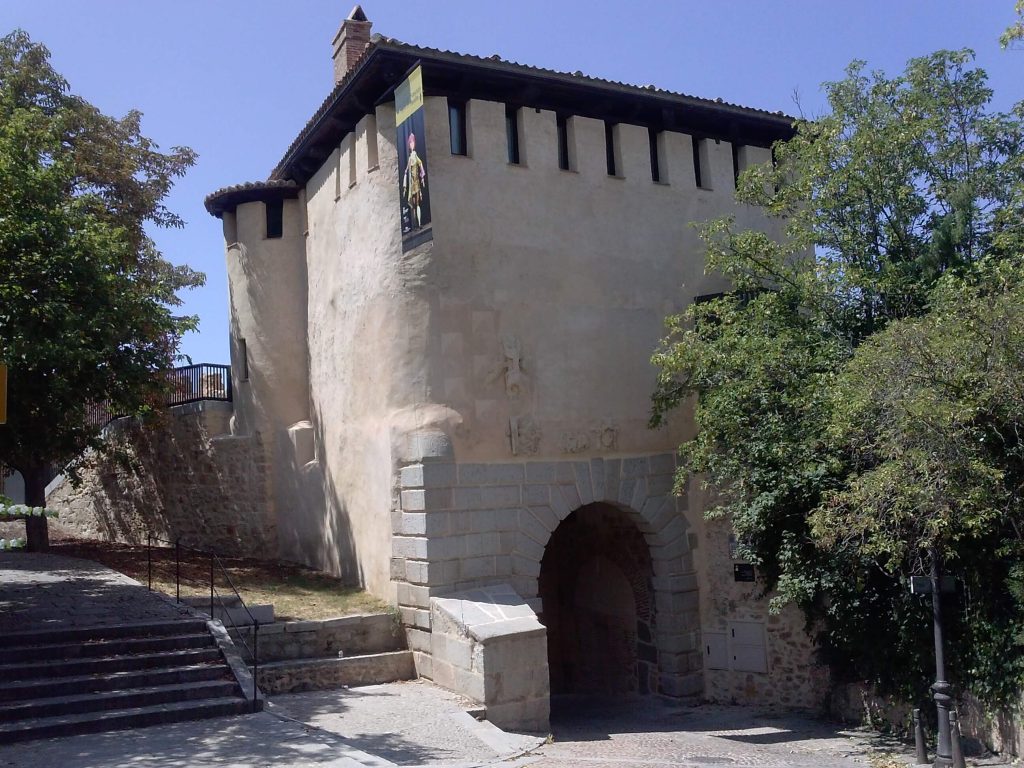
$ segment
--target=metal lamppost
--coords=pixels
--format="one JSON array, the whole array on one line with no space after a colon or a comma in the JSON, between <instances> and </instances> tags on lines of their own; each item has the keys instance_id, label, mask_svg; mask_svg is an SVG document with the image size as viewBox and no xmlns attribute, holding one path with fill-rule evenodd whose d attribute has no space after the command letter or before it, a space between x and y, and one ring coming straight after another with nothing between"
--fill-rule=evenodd
<instances>
[{"instance_id":1,"label":"metal lamppost","mask_svg":"<svg viewBox=\"0 0 1024 768\"><path fill-rule=\"evenodd\" d=\"M942 615L942 589L938 551L932 550L930 575L936 669L936 682L930 687L934 693L938 722L936 756L933 766L953 766L952 747L950 725L950 685L946 678Z\"/></svg>"},{"instance_id":2,"label":"metal lamppost","mask_svg":"<svg viewBox=\"0 0 1024 768\"><path fill-rule=\"evenodd\" d=\"M937 768L955 767L950 721L951 685L947 680L944 649L942 610L942 592L955 591L955 583L941 577L939 556L937 550L933 549L931 553L930 577L911 577L911 593L916 594L931 594L936 670L936 681L931 687L937 711L937 735L936 756L933 765Z\"/></svg>"}]
</instances>

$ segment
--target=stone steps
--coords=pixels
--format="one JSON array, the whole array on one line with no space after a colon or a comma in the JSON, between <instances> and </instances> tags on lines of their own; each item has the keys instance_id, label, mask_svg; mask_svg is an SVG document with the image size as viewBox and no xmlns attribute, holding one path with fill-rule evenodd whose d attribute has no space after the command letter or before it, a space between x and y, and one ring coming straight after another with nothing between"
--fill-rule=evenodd
<instances>
[{"instance_id":1,"label":"stone steps","mask_svg":"<svg viewBox=\"0 0 1024 768\"><path fill-rule=\"evenodd\" d=\"M218 649L212 647L157 653L124 655L101 658L77 659L64 661L0 665L0 680L13 681L37 679L51 677L94 675L100 673L114 673L156 668L169 665L184 666L221 661L221 655Z\"/></svg>"},{"instance_id":2,"label":"stone steps","mask_svg":"<svg viewBox=\"0 0 1024 768\"><path fill-rule=\"evenodd\" d=\"M0 723L0 744L59 736L109 731L248 713L252 711L251 702L238 697L221 697L223 698L167 703L135 708L23 720L12 723Z\"/></svg>"},{"instance_id":3,"label":"stone steps","mask_svg":"<svg viewBox=\"0 0 1024 768\"><path fill-rule=\"evenodd\" d=\"M159 685L181 684L217 680L231 680L230 672L220 665L206 663L162 668L61 676L8 682L0 690L0 706L5 702L30 700L36 698L43 698L42 694L56 696L151 687Z\"/></svg>"},{"instance_id":4,"label":"stone steps","mask_svg":"<svg viewBox=\"0 0 1024 768\"><path fill-rule=\"evenodd\" d=\"M117 625L108 627L53 629L0 635L0 681L0 743L107 730L249 712L253 710L253 701L247 699L215 638L204 619L186 619L175 621Z\"/></svg>"}]
</instances>

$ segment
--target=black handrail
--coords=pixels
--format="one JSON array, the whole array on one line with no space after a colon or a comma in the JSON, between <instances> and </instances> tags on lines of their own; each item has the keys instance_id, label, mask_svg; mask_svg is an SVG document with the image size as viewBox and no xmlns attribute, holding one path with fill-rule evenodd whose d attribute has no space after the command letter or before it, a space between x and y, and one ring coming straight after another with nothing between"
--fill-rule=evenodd
<instances>
[{"instance_id":1,"label":"black handrail","mask_svg":"<svg viewBox=\"0 0 1024 768\"><path fill-rule=\"evenodd\" d=\"M162 374L166 378L168 386L163 405L169 407L204 401L211 401L233 402L233 390L230 365L220 364L200 363L166 370ZM107 401L89 406L89 420L98 425L106 426L112 421L125 415L114 410Z\"/></svg>"},{"instance_id":2,"label":"black handrail","mask_svg":"<svg viewBox=\"0 0 1024 768\"><path fill-rule=\"evenodd\" d=\"M233 402L233 389L230 365L220 364L200 363L171 369L164 372L169 386L164 402L164 407L170 407L203 401ZM126 415L115 411L107 400L87 406L88 420L91 424L104 428L113 421ZM47 482L58 476L63 470L65 462L47 466ZM3 488L3 480L14 472L13 468L0 463L0 492Z\"/></svg>"},{"instance_id":3,"label":"black handrail","mask_svg":"<svg viewBox=\"0 0 1024 768\"><path fill-rule=\"evenodd\" d=\"M229 620L237 638L245 648L252 660L253 694L253 712L258 711L258 650L259 622L249 609L240 593L233 583L225 566L216 553L181 544L179 537L172 541L159 538L151 534L147 534L147 545L148 588L152 591L152 542L173 544L175 555L175 582L176 602L180 603L181 570L181 549L185 549L210 558L210 618L214 619L214 609L215 599L219 599L223 615ZM253 629L253 648L249 647L224 600L216 589L215 582L215 564L220 570L239 603L249 618Z\"/></svg>"},{"instance_id":4,"label":"black handrail","mask_svg":"<svg viewBox=\"0 0 1024 768\"><path fill-rule=\"evenodd\" d=\"M168 406L179 405L204 400L211 400L231 402L233 398L230 365L202 363L171 369L165 373L171 388L164 403Z\"/></svg>"}]
</instances>

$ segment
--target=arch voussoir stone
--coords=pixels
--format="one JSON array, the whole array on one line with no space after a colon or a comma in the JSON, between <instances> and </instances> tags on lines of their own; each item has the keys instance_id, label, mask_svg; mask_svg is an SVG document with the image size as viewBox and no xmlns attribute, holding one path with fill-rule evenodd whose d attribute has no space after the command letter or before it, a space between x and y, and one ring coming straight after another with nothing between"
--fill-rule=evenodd
<instances>
[{"instance_id":1,"label":"arch voussoir stone","mask_svg":"<svg viewBox=\"0 0 1024 768\"><path fill-rule=\"evenodd\" d=\"M422 461L399 467L393 528L393 562L400 566L393 577L402 582L411 573L438 594L506 582L539 613L544 558L557 531L575 511L598 502L618 509L634 524L646 547L649 614L646 619L642 650L656 682L649 687L674 696L700 692L702 681L698 605L687 500L671 493L676 460L671 453L652 456L462 465L447 459L442 472ZM417 592L405 588L398 593L404 617L422 610ZM426 528L411 540L404 524L425 522ZM488 547L486 554L470 549L470 534ZM464 567L469 562L488 561L487 570ZM500 505L487 501L500 491ZM421 542L428 544L426 552L414 547ZM405 623L413 628L422 626L411 619ZM431 519L439 524L432 532Z\"/></svg>"}]
</instances>

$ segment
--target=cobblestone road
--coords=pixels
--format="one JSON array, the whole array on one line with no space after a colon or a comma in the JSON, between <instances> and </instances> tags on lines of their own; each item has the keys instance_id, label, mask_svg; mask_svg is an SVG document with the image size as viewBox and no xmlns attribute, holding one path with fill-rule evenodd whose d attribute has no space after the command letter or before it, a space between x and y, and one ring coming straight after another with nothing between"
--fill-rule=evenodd
<instances>
[{"instance_id":1,"label":"cobblestone road","mask_svg":"<svg viewBox=\"0 0 1024 768\"><path fill-rule=\"evenodd\" d=\"M647 697L628 702L614 702L579 699L556 699L553 722L554 742L534 752L533 768L564 768L584 766L670 766L684 768L706 768L710 766L757 766L767 768L867 768L869 755L877 750L894 746L871 742L865 735L848 731L796 714L770 714L747 708L707 706L681 707L662 699Z\"/></svg>"}]
</instances>

